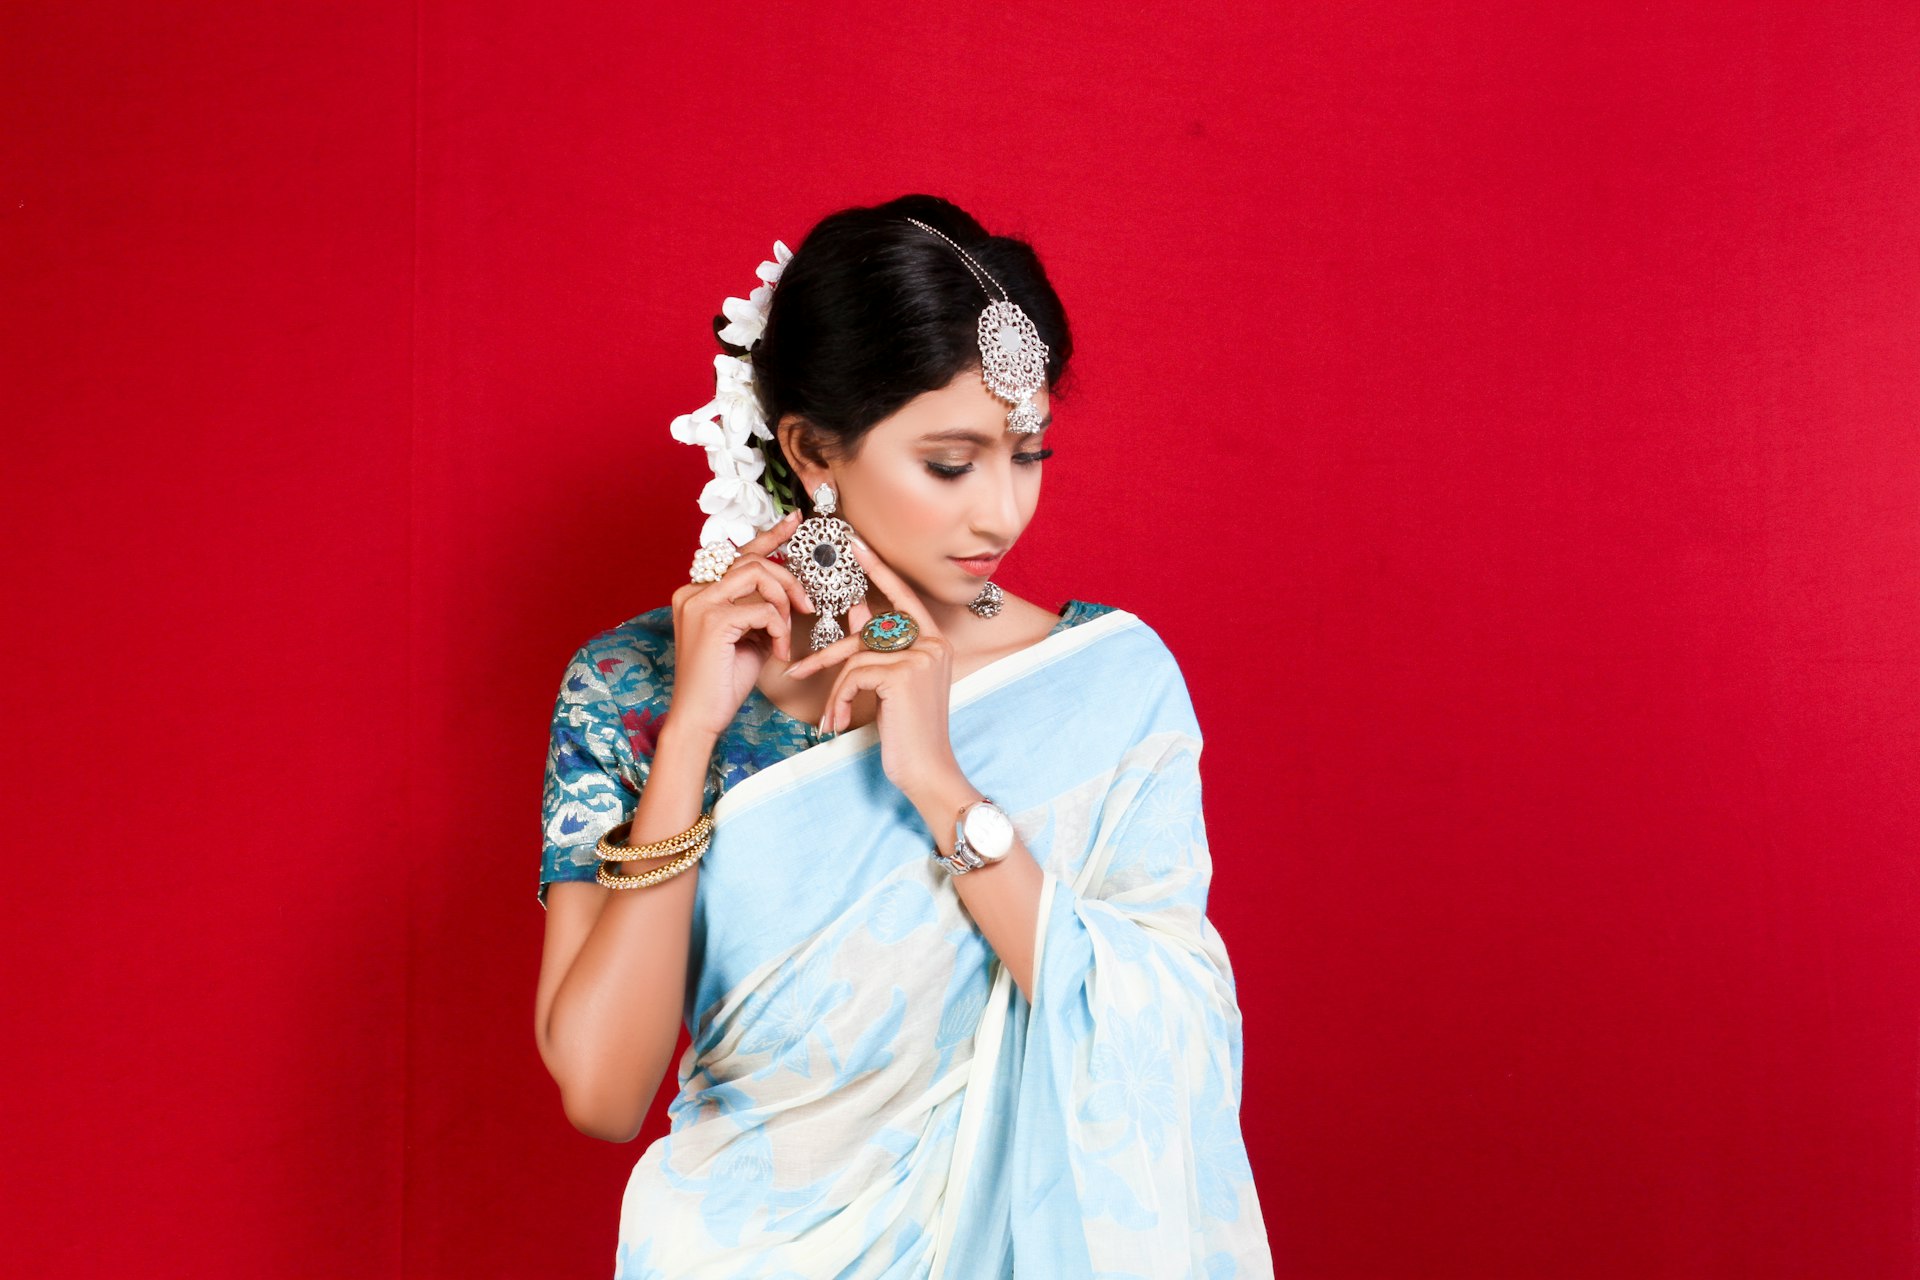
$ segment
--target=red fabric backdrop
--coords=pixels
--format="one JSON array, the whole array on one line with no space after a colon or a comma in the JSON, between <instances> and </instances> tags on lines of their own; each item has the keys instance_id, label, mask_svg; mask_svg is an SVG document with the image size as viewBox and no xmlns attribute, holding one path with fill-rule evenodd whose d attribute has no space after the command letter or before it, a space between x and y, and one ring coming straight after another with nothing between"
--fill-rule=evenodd
<instances>
[{"instance_id":1,"label":"red fabric backdrop","mask_svg":"<svg viewBox=\"0 0 1920 1280\"><path fill-rule=\"evenodd\" d=\"M532 1043L539 783L560 669L586 635L667 600L693 551L704 462L666 429L711 392L709 318L771 249L835 208L928 189L1038 244L1077 325L1079 391L1061 403L1041 515L1003 581L1047 605L1078 595L1141 614L1182 659L1203 727L1217 922L1236 962L1246 1020L1245 1128L1282 1275L1326 1277L1910 1276L1916 1273L1916 876L1920 750L1920 11L1911 5L979 5L919 13L872 1L687 15L630 4L112 5L65 1L0 14L0 321L5 357L8 847L4 1226L16 1276L607 1276L622 1187L642 1147L600 1144L570 1129Z\"/></svg>"}]
</instances>

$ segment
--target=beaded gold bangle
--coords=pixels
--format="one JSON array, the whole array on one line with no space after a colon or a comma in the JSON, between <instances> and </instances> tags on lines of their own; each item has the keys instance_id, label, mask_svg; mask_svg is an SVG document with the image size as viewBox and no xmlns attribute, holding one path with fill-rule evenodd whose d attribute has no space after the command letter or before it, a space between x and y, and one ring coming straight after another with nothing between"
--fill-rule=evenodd
<instances>
[{"instance_id":1,"label":"beaded gold bangle","mask_svg":"<svg viewBox=\"0 0 1920 1280\"><path fill-rule=\"evenodd\" d=\"M612 889L629 889L646 887L663 882L685 871L703 858L708 846L703 843L669 863L642 874L634 875L618 875L607 871L607 862L602 862L596 872L596 879L599 884Z\"/></svg>"},{"instance_id":2,"label":"beaded gold bangle","mask_svg":"<svg viewBox=\"0 0 1920 1280\"><path fill-rule=\"evenodd\" d=\"M693 825L683 832L664 840L638 845L629 845L623 842L631 830L631 819L612 828L601 837L597 844L597 852L602 860L620 862L679 855L706 843L713 827L712 816L703 812Z\"/></svg>"}]
</instances>

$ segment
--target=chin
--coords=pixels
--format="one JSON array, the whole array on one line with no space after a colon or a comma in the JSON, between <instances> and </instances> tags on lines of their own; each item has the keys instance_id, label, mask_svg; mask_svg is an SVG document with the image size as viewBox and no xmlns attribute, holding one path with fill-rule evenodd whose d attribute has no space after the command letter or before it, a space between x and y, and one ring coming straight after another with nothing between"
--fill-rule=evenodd
<instances>
[{"instance_id":1,"label":"chin","mask_svg":"<svg viewBox=\"0 0 1920 1280\"><path fill-rule=\"evenodd\" d=\"M938 591L919 589L918 593L923 600L935 602L949 606L960 606L965 604L977 595L977 591L962 597L958 595L949 588Z\"/></svg>"}]
</instances>

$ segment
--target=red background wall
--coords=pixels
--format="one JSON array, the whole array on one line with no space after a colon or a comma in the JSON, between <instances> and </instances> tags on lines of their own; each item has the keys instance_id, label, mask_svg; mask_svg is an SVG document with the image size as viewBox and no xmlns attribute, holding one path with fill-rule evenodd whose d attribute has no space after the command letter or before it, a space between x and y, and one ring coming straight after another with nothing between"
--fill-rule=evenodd
<instances>
[{"instance_id":1,"label":"red background wall","mask_svg":"<svg viewBox=\"0 0 1920 1280\"><path fill-rule=\"evenodd\" d=\"M930 189L1037 243L1077 325L1079 392L1061 403L1046 498L1005 585L1050 605L1076 595L1140 613L1182 659L1204 729L1218 924L1236 961L1246 1022L1245 1130L1283 1276L1910 1276L1917 1273L1915 872L1920 754L1920 12L1910 4L966 6L925 14L865 1L684 16L641 4L13 5L0 14L0 334L4 339L7 809L5 1231L12 1275L606 1276L623 1182L639 1152L574 1133L533 1048L538 801L549 709L566 657L589 633L666 601L694 549L704 460L666 430L711 393L710 316L771 250L835 208Z\"/></svg>"}]
</instances>

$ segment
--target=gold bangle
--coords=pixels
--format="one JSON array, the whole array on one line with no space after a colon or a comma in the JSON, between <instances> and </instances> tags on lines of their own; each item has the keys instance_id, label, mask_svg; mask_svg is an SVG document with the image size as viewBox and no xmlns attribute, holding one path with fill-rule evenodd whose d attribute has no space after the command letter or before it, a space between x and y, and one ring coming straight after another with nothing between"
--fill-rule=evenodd
<instances>
[{"instance_id":1,"label":"gold bangle","mask_svg":"<svg viewBox=\"0 0 1920 1280\"><path fill-rule=\"evenodd\" d=\"M634 875L617 875L607 870L607 863L602 862L596 872L596 881L606 887L614 889L629 889L646 887L663 882L685 871L703 858L707 846L702 844L669 863L642 874Z\"/></svg>"},{"instance_id":2,"label":"gold bangle","mask_svg":"<svg viewBox=\"0 0 1920 1280\"><path fill-rule=\"evenodd\" d=\"M637 845L627 845L624 840L631 830L631 819L612 828L599 839L596 852L603 860L620 862L679 855L706 842L714 825L710 814L703 812L693 825L683 832L663 840Z\"/></svg>"}]
</instances>

